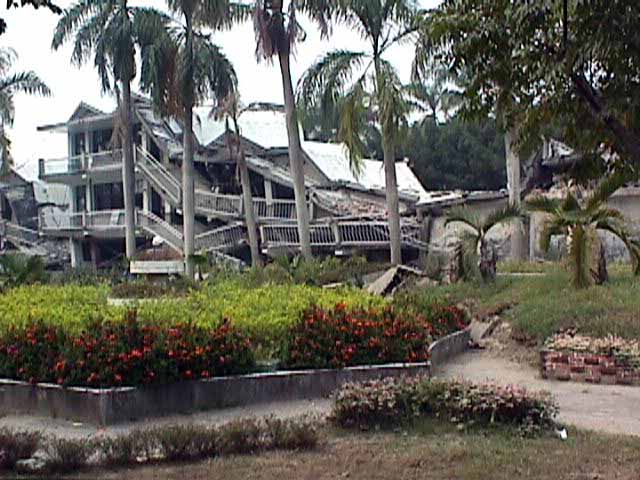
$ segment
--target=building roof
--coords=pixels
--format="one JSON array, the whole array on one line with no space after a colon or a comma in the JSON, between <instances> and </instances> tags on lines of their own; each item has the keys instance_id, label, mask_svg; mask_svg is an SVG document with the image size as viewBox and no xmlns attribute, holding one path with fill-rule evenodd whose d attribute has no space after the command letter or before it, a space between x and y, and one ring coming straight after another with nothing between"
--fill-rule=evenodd
<instances>
[{"instance_id":1,"label":"building roof","mask_svg":"<svg viewBox=\"0 0 640 480\"><path fill-rule=\"evenodd\" d=\"M343 183L361 186L369 190L384 191L386 182L383 162L364 158L359 175L355 175L351 169L347 150L345 144L326 143L306 141L302 145L304 151L327 178L332 182ZM420 202L428 200L430 196L406 162L396 162L396 173L399 193L412 197Z\"/></svg>"}]
</instances>

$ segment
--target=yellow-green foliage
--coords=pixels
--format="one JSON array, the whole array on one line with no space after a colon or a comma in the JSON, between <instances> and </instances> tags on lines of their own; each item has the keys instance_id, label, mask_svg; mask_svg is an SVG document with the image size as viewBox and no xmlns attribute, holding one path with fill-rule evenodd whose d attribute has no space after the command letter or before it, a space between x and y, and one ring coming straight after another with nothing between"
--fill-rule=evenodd
<instances>
[{"instance_id":1,"label":"yellow-green foliage","mask_svg":"<svg viewBox=\"0 0 640 480\"><path fill-rule=\"evenodd\" d=\"M48 323L57 324L61 323L67 325L71 328L81 327L88 319L103 318L112 313L107 310L107 303L108 287L94 287L71 285L62 286L34 285L20 287L9 290L0 296L0 329L10 325L23 325L33 320L41 320Z\"/></svg>"},{"instance_id":2,"label":"yellow-green foliage","mask_svg":"<svg viewBox=\"0 0 640 480\"><path fill-rule=\"evenodd\" d=\"M135 303L139 319L144 322L170 324L193 322L202 326L213 326L226 318L248 334L269 353L275 352L286 329L298 320L304 310L314 304L330 309L340 302L355 307L381 306L385 301L354 288L336 289L326 289L303 285L267 285L255 288L244 285L240 280L227 280L206 286L198 291L193 291L187 298L163 298L150 302ZM119 319L124 317L125 310L132 307L106 305L110 287L93 287L68 285L60 287L36 285L14 289L0 296L0 322L2 326L27 323L31 320L41 320L48 323L65 325L74 330L79 329L90 319Z\"/></svg>"}]
</instances>

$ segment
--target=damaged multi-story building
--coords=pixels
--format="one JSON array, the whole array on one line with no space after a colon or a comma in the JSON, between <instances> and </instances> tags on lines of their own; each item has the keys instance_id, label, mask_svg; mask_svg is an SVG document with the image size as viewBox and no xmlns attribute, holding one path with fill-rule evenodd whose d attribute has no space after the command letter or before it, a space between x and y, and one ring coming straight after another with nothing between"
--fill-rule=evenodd
<instances>
[{"instance_id":1,"label":"damaged multi-story building","mask_svg":"<svg viewBox=\"0 0 640 480\"><path fill-rule=\"evenodd\" d=\"M40 159L38 176L43 182L65 185L69 190L70 208L62 215L40 215L39 230L43 237L69 240L72 264L76 267L88 262L101 265L123 255L125 231L121 152L113 146L114 115L81 102L67 122L39 127L40 131L66 133L68 140L68 154L62 159ZM382 259L388 254L389 242L382 161L364 160L360 174L356 177L351 170L347 151L343 145L304 141L304 173L311 227L311 245L318 254L347 255L356 253ZM160 241L180 255L183 249L181 160L182 156L182 129L179 122L160 116L146 97L135 96L133 102L136 186L136 233L138 250L144 250ZM260 249L265 255L274 256L295 251L299 246L292 178L289 169L287 132L283 107L271 104L252 104L239 117L241 139L249 168L254 210L259 226ZM229 147L229 132L224 123L211 117L209 108L196 108L194 123L195 147L195 179L196 251L249 260L243 200L234 157ZM442 200L448 193L428 193L405 161L396 163L400 199L402 240L405 258L413 259L426 249L425 234L418 212L420 206Z\"/></svg>"}]
</instances>

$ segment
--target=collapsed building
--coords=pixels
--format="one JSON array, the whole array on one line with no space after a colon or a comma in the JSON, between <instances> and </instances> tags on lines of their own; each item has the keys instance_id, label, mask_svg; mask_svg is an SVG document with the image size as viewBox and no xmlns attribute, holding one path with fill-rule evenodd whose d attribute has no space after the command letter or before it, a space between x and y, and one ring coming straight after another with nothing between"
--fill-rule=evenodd
<instances>
[{"instance_id":1,"label":"collapsed building","mask_svg":"<svg viewBox=\"0 0 640 480\"><path fill-rule=\"evenodd\" d=\"M103 265L123 255L125 233L121 151L112 146L114 112L104 112L82 102L66 122L39 127L40 131L67 133L68 155L60 159L40 159L39 178L46 183L62 185L68 189L70 201L68 212L56 215L39 215L39 229L42 237L68 240L73 267L88 263ZM383 162L363 159L360 175L355 176L351 170L347 151L343 145L303 141L305 185L311 221L311 244L317 254L345 255L358 254L384 259L390 247L385 199ZM161 117L146 98L136 95L133 102L137 248L143 250L160 241L178 254L182 254L182 127L178 121ZM252 104L239 117L241 140L249 169L254 211L259 225L260 248L264 255L274 256L297 251L299 243L292 177L289 169L288 144L284 108L271 104ZM248 251L242 192L236 171L236 159L229 147L230 135L225 123L210 117L210 109L203 107L194 111L196 251L247 260ZM403 252L408 259L416 259L427 247L417 207L439 199L441 193L428 193L405 161L395 164L399 187Z\"/></svg>"}]
</instances>

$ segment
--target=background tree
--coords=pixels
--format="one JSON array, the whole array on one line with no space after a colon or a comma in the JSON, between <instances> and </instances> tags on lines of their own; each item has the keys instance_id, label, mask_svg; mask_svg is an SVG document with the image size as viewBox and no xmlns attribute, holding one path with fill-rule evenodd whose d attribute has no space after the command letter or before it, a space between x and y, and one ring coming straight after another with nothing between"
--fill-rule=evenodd
<instances>
[{"instance_id":1,"label":"background tree","mask_svg":"<svg viewBox=\"0 0 640 480\"><path fill-rule=\"evenodd\" d=\"M37 95L50 96L51 92L47 85L41 80L35 72L31 71L13 72L12 69L17 59L17 55L15 51L9 48L0 48L0 162L0 175L5 175L13 164L13 162L10 151L10 141L6 134L5 129L6 126L12 126L15 118L15 113L14 96L18 93L25 93L31 95Z\"/></svg>"},{"instance_id":2,"label":"background tree","mask_svg":"<svg viewBox=\"0 0 640 480\"><path fill-rule=\"evenodd\" d=\"M496 83L507 82L511 91L518 93L518 105L504 105L508 115L517 114L520 119L522 142L537 141L550 123L560 124L562 139L588 158L598 157L603 162L612 161L611 155L601 156L603 152L613 153L618 167L640 165L640 51L637 47L637 20L640 16L640 3L633 0L559 0L551 2L512 2L505 0L445 0L441 7L429 17L427 30L432 40L445 39L450 49L445 56L455 66L471 67L472 81L465 93L467 113L485 110L497 100ZM510 61L518 68L506 69L505 51L511 52ZM510 48L506 49L502 42L508 36Z\"/></svg>"},{"instance_id":3,"label":"background tree","mask_svg":"<svg viewBox=\"0 0 640 480\"><path fill-rule=\"evenodd\" d=\"M461 208L455 209L448 213L445 223L445 227L453 223L461 223L465 228L460 236L464 254L469 255L477 255L478 261L478 266L481 276L484 281L495 281L496 273L496 254L492 246L488 240L488 234L493 228L503 223L508 222L514 218L523 216L519 207L513 205L509 205L504 208L490 212L485 218L481 218L468 208Z\"/></svg>"},{"instance_id":4,"label":"background tree","mask_svg":"<svg viewBox=\"0 0 640 480\"><path fill-rule=\"evenodd\" d=\"M448 70L442 65L435 65L433 69L429 72L429 77L425 79L421 78L416 78L407 87L413 110L423 116L423 122L430 121L434 123L438 123L438 114L443 113L445 121L449 120L452 112L457 108L461 101L461 93L456 89L452 88L453 79Z\"/></svg>"},{"instance_id":5,"label":"background tree","mask_svg":"<svg viewBox=\"0 0 640 480\"><path fill-rule=\"evenodd\" d=\"M388 214L392 264L402 263L399 205L395 163L397 150L401 135L406 126L409 109L406 92L392 63L384 58L389 49L404 42L414 31L417 8L413 0L344 0L336 3L335 12L338 19L357 31L369 45L369 52L359 52L333 50L317 61L304 75L300 82L298 96L311 108L317 105L324 105L324 110L337 106L340 111L340 125L338 137L348 147L352 170L357 174L365 149L363 134L369 117L374 116L381 129L386 183L385 187Z\"/></svg>"},{"instance_id":6,"label":"background tree","mask_svg":"<svg viewBox=\"0 0 640 480\"><path fill-rule=\"evenodd\" d=\"M231 62L211 40L209 36L202 33L197 27L204 25L214 30L230 27L234 22L247 16L248 10L245 6L226 1L206 0L168 0L169 8L182 17L184 23L178 24L159 12L142 12L137 19L138 42L142 45L142 67L141 87L150 93L161 113L181 119L183 132L182 180L184 253L187 277L193 278L195 271L193 257L195 253L195 203L193 109L197 105L211 98L223 98L236 90L237 78Z\"/></svg>"},{"instance_id":7,"label":"background tree","mask_svg":"<svg viewBox=\"0 0 640 480\"><path fill-rule=\"evenodd\" d=\"M412 169L427 190L498 190L506 188L506 173L503 135L498 131L494 120L489 119L475 122L465 122L459 117L454 117L449 122L438 124L431 122L416 122L410 128L406 139L402 147L402 155L410 159Z\"/></svg>"},{"instance_id":8,"label":"background tree","mask_svg":"<svg viewBox=\"0 0 640 480\"><path fill-rule=\"evenodd\" d=\"M282 79L287 127L290 166L293 179L298 231L302 256L307 260L312 260L312 255L309 224L309 213L307 205L304 177L304 162L301 144L299 122L290 68L290 57L295 44L304 40L305 34L297 20L298 12L304 13L318 25L323 36L327 35L328 27L332 12L331 0L289 0L287 10L283 0L256 0L254 15L254 27L256 38L256 55L259 60L271 60L277 55L279 63Z\"/></svg>"},{"instance_id":9,"label":"background tree","mask_svg":"<svg viewBox=\"0 0 640 480\"><path fill-rule=\"evenodd\" d=\"M438 9L427 13L422 18L419 38L416 47L414 66L414 75L420 77L432 74L433 65L444 65L453 77L464 78L460 83L461 91L460 112L463 118L469 120L484 119L494 115L504 133L505 150L509 203L521 206L521 154L526 153L530 145L523 141L522 111L535 103L523 90L517 80L521 69L516 58L519 46L518 40L514 40L508 27L504 29L512 2L508 0L445 0ZM516 259L525 259L526 247L523 226L519 218L513 221L511 236L511 256ZM491 50L494 54L491 59L492 65L486 66L487 58L481 54L482 50ZM539 140L534 134L527 138L537 144Z\"/></svg>"},{"instance_id":10,"label":"background tree","mask_svg":"<svg viewBox=\"0 0 640 480\"><path fill-rule=\"evenodd\" d=\"M72 63L79 67L88 61L91 56L99 74L103 93L115 93L118 101L117 117L114 122L114 129L122 147L122 174L125 217L125 250L128 261L134 257L136 249L135 220L135 175L133 143L133 121L131 93L131 84L136 75L134 17L141 9L129 7L127 0L80 0L69 9L65 10L55 29L51 47L56 50L69 41L73 41Z\"/></svg>"},{"instance_id":11,"label":"background tree","mask_svg":"<svg viewBox=\"0 0 640 480\"><path fill-rule=\"evenodd\" d=\"M640 243L632 238L626 226L626 220L620 211L607 206L607 201L626 180L625 175L615 174L602 182L585 197L579 186L575 192L568 189L563 199L556 199L540 196L533 197L526 202L527 209L546 214L540 238L540 249L546 252L549 250L552 237L556 235L567 235L568 253L568 265L572 273L572 283L577 288L583 288L592 284L594 280L598 283L605 281L608 276L606 272L606 259L601 241L597 234L598 230L609 232L620 239L626 246L631 258L635 276L640 275Z\"/></svg>"}]
</instances>

